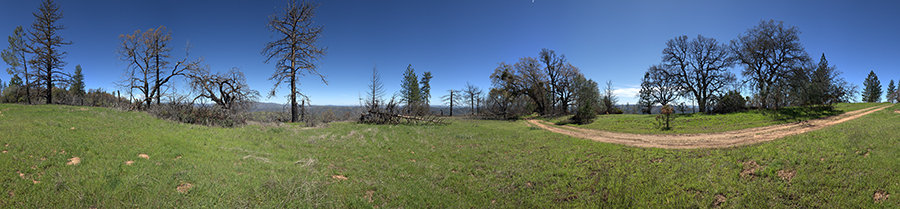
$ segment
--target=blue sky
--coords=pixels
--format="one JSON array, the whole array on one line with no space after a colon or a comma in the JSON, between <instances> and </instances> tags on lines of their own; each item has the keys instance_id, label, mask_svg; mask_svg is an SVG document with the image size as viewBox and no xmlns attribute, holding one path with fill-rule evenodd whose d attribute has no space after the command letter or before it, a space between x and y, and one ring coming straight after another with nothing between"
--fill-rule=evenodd
<instances>
[{"instance_id":1,"label":"blue sky","mask_svg":"<svg viewBox=\"0 0 900 209\"><path fill-rule=\"evenodd\" d=\"M683 35L694 37L699 34L726 43L763 20L780 20L803 31L800 38L808 53L816 60L825 52L830 64L836 65L848 81L860 86L870 70L874 70L885 88L890 79L900 79L900 73L895 60L900 57L900 4L896 1L593 1L502 0L484 1L320 1L316 22L326 27L319 45L329 47L320 69L330 84L325 86L316 77L304 77L300 89L312 99L313 104L356 105L358 96L364 93L373 66L377 65L389 95L398 90L403 71L411 63L419 75L425 71L432 71L432 104L439 104L439 98L450 89L460 89L468 82L487 90L490 86L489 76L500 62L516 62L519 57L536 56L543 47L564 55L589 78L601 83L612 80L622 103L634 103L640 78L647 67L660 62L661 52L667 40ZM242 67L251 87L265 94L274 85L268 79L274 71L274 64L265 64L260 51L265 43L274 39L265 27L268 16L285 4L284 0L270 1L95 0L91 1L61 1L64 17L60 22L69 28L58 33L76 44L62 47L68 54L64 71L72 72L77 64L83 66L87 88L113 90L125 67L116 55L118 36L163 25L172 31L173 56L180 59L184 54L182 48L188 41L193 45L188 60L203 56L214 71L225 71L232 67ZM40 1L6 1L0 9L0 37L9 36L17 25L29 26L34 18L30 13L37 10ZM276 97L262 97L263 101L284 103L286 89L281 89ZM0 72L0 78L7 83L11 76ZM7 48L7 42L0 40L0 47ZM731 70L739 75L740 66ZM7 68L6 63L0 63L0 68Z\"/></svg>"}]
</instances>

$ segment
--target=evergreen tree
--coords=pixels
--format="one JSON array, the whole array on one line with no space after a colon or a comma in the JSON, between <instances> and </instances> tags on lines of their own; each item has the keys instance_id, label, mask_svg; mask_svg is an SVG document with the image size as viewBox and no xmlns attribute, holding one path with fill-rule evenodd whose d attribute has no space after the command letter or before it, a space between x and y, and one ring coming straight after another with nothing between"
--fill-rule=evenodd
<instances>
[{"instance_id":1,"label":"evergreen tree","mask_svg":"<svg viewBox=\"0 0 900 209\"><path fill-rule=\"evenodd\" d=\"M80 65L76 65L74 73L72 77L72 84L70 87L69 92L79 97L85 95L85 90L84 77L82 73L82 69Z\"/></svg>"},{"instance_id":2,"label":"evergreen tree","mask_svg":"<svg viewBox=\"0 0 900 209\"><path fill-rule=\"evenodd\" d=\"M863 102L880 102L882 91L880 83L877 76L874 71L870 71L868 75L863 84L864 88L863 93L862 91Z\"/></svg>"},{"instance_id":3,"label":"evergreen tree","mask_svg":"<svg viewBox=\"0 0 900 209\"><path fill-rule=\"evenodd\" d=\"M0 96L2 96L4 91L6 88L6 83L3 82L1 78L0 80Z\"/></svg>"},{"instance_id":4,"label":"evergreen tree","mask_svg":"<svg viewBox=\"0 0 900 209\"><path fill-rule=\"evenodd\" d=\"M68 63L61 60L68 54L58 49L64 45L70 45L74 42L68 42L58 35L57 31L68 28L57 22L64 16L58 2L50 0L44 0L39 7L39 12L32 13L35 19L31 27L29 40L31 44L29 51L34 55L30 61L36 69L35 78L35 85L44 85L46 89L46 104L52 104L52 92L55 83L65 83L70 81L70 76L60 70Z\"/></svg>"},{"instance_id":5,"label":"evergreen tree","mask_svg":"<svg viewBox=\"0 0 900 209\"><path fill-rule=\"evenodd\" d=\"M0 54L9 67L7 69L7 73L18 76L19 74L23 75L19 78L24 78L25 94L30 96L30 89L31 87L29 77L28 75L33 74L28 72L28 60L26 56L28 48L26 33L22 26L17 26L12 35L8 37L9 44L7 49L4 49ZM30 103L30 97L26 97L27 103Z\"/></svg>"},{"instance_id":6,"label":"evergreen tree","mask_svg":"<svg viewBox=\"0 0 900 209\"><path fill-rule=\"evenodd\" d=\"M420 87L422 99L421 100L424 104L426 107L430 105L430 100L431 96L430 92L431 88L430 85L430 81L433 77L430 71L427 71L423 73L423 77L421 79L421 89Z\"/></svg>"},{"instance_id":7,"label":"evergreen tree","mask_svg":"<svg viewBox=\"0 0 900 209\"><path fill-rule=\"evenodd\" d=\"M414 107L418 105L422 98L418 80L417 76L410 63L403 75L403 79L401 82L401 86L400 93L402 101L406 103L406 108L409 110Z\"/></svg>"},{"instance_id":8,"label":"evergreen tree","mask_svg":"<svg viewBox=\"0 0 900 209\"><path fill-rule=\"evenodd\" d=\"M890 80L889 85L888 85L886 94L888 103L889 102L894 102L896 99L896 92L894 80Z\"/></svg>"},{"instance_id":9,"label":"evergreen tree","mask_svg":"<svg viewBox=\"0 0 900 209\"><path fill-rule=\"evenodd\" d=\"M575 99L575 104L576 112L572 119L575 123L582 124L590 124L596 117L596 111L597 105L600 101L600 95L598 85L595 81L586 79L584 76L579 74L573 80L573 87Z\"/></svg>"}]
</instances>

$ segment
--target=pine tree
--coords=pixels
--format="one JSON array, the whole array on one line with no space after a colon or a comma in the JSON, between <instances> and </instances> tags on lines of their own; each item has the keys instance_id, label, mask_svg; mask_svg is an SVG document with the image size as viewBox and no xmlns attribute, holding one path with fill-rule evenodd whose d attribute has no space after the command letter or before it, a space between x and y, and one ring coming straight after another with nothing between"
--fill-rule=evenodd
<instances>
[{"instance_id":1,"label":"pine tree","mask_svg":"<svg viewBox=\"0 0 900 209\"><path fill-rule=\"evenodd\" d=\"M864 88L862 95L864 102L880 102L882 91L880 83L877 76L874 71L870 71L868 75L863 84Z\"/></svg>"},{"instance_id":2,"label":"pine tree","mask_svg":"<svg viewBox=\"0 0 900 209\"><path fill-rule=\"evenodd\" d=\"M7 69L7 73L18 76L19 74L23 75L19 78L24 78L25 95L30 95L31 82L28 75L33 73L28 73L28 60L26 56L28 48L26 33L22 26L17 26L12 35L8 37L9 44L7 49L3 50L0 54L9 67ZM30 105L30 97L26 96L26 100Z\"/></svg>"},{"instance_id":3,"label":"pine tree","mask_svg":"<svg viewBox=\"0 0 900 209\"><path fill-rule=\"evenodd\" d=\"M421 86L420 90L421 90L422 101L426 107L430 105L430 100L431 96L430 92L431 88L430 85L430 81L433 77L430 71L425 71L427 72L424 72L420 82Z\"/></svg>"},{"instance_id":4,"label":"pine tree","mask_svg":"<svg viewBox=\"0 0 900 209\"><path fill-rule=\"evenodd\" d=\"M80 97L84 95L85 94L85 90L84 77L82 73L82 69L80 65L76 65L74 73L72 77L72 84L70 87L69 91L73 94Z\"/></svg>"},{"instance_id":5,"label":"pine tree","mask_svg":"<svg viewBox=\"0 0 900 209\"><path fill-rule=\"evenodd\" d=\"M32 13L35 19L31 27L29 40L31 43L29 51L33 53L31 62L37 71L34 75L35 79L35 85L44 85L46 88L46 104L52 104L52 91L54 87L54 83L66 82L70 80L70 76L60 70L68 63L61 60L66 57L67 52L62 52L59 48L64 45L70 45L74 42L68 42L58 35L57 31L68 28L57 22L64 16L58 2L54 2L51 0L44 0L39 7L39 12Z\"/></svg>"},{"instance_id":6,"label":"pine tree","mask_svg":"<svg viewBox=\"0 0 900 209\"><path fill-rule=\"evenodd\" d=\"M888 103L889 102L894 102L896 99L896 92L895 86L893 78L891 81L890 79L889 85L888 85L886 94Z\"/></svg>"},{"instance_id":7,"label":"pine tree","mask_svg":"<svg viewBox=\"0 0 900 209\"><path fill-rule=\"evenodd\" d=\"M407 110L411 112L420 102L422 98L418 80L417 76L414 70L410 64L404 73L400 91L402 102L405 102Z\"/></svg>"}]
</instances>

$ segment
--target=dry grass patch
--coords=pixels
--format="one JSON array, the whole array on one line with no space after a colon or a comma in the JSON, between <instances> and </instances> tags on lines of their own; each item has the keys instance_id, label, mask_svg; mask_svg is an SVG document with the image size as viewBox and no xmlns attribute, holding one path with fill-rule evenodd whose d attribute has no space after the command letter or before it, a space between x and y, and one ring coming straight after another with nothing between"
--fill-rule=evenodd
<instances>
[{"instance_id":1,"label":"dry grass patch","mask_svg":"<svg viewBox=\"0 0 900 209\"><path fill-rule=\"evenodd\" d=\"M796 171L792 170L779 170L777 173L778 176L783 180L790 182L795 175L796 175Z\"/></svg>"},{"instance_id":2,"label":"dry grass patch","mask_svg":"<svg viewBox=\"0 0 900 209\"><path fill-rule=\"evenodd\" d=\"M721 204L725 203L727 200L726 196L723 194L716 194L713 202L713 206L716 208L722 207L721 206Z\"/></svg>"},{"instance_id":3,"label":"dry grass patch","mask_svg":"<svg viewBox=\"0 0 900 209\"><path fill-rule=\"evenodd\" d=\"M75 165L80 164L81 160L82 159L78 157L74 157L69 159L69 162L65 163L68 165Z\"/></svg>"},{"instance_id":4,"label":"dry grass patch","mask_svg":"<svg viewBox=\"0 0 900 209\"><path fill-rule=\"evenodd\" d=\"M176 191L183 194L187 193L194 185L189 183L185 183L181 184L176 187Z\"/></svg>"},{"instance_id":5,"label":"dry grass patch","mask_svg":"<svg viewBox=\"0 0 900 209\"><path fill-rule=\"evenodd\" d=\"M740 174L741 177L748 178L752 180L755 176L755 173L763 167L761 166L754 161L750 160L750 161L743 162L743 169L741 173Z\"/></svg>"},{"instance_id":6,"label":"dry grass patch","mask_svg":"<svg viewBox=\"0 0 900 209\"><path fill-rule=\"evenodd\" d=\"M877 190L873 195L874 202L877 203L881 202L885 200L889 197L889 193L886 193L888 192L881 190Z\"/></svg>"}]
</instances>

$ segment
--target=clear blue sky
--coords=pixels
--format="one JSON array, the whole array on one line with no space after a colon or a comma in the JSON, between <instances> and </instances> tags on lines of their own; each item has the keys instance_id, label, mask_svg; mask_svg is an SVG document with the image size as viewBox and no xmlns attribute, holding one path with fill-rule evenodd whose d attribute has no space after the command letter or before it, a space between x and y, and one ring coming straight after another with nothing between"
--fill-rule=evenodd
<instances>
[{"instance_id":1,"label":"clear blue sky","mask_svg":"<svg viewBox=\"0 0 900 209\"><path fill-rule=\"evenodd\" d=\"M486 89L490 87L489 76L499 62L516 62L519 57L536 56L543 47L564 55L589 78L601 83L612 80L622 103L634 103L640 78L647 67L660 62L661 52L667 40L683 35L694 37L698 34L726 43L763 20L781 20L802 30L801 41L815 60L824 52L830 63L837 66L847 81L860 85L869 71L874 70L885 88L890 79L900 79L900 71L896 61L900 56L900 3L893 1L598 1L499 0L484 1L457 0L453 1L320 1L316 22L326 28L319 44L329 48L320 70L331 84L324 85L315 77L304 77L300 88L318 105L356 105L358 96L364 93L373 65L377 65L389 95L398 91L402 74L408 64L412 64L418 74L429 70L435 75L432 84L432 105L449 89L460 89L468 82ZM213 70L224 71L232 67L242 67L251 87L265 94L273 85L268 79L274 70L274 64L263 64L264 57L259 53L265 43L274 39L265 27L268 16L287 3L283 0L271 1L96 0L92 1L61 1L64 17L60 22L69 28L58 33L76 44L60 48L69 53L64 71L71 72L79 64L83 66L87 88L113 90L125 67L115 54L119 35L164 25L172 31L175 58L183 57L182 48L188 40L193 46L188 60L204 56ZM5 1L0 8L0 37L9 36L17 25L30 26L34 18L30 13L37 10L40 1ZM264 101L285 103L283 88L275 98L262 97ZM7 82L11 76L0 72L0 79ZM0 46L5 49L8 43L3 39ZM6 63L0 63L0 68L7 68ZM739 74L740 67L731 71Z\"/></svg>"}]
</instances>

